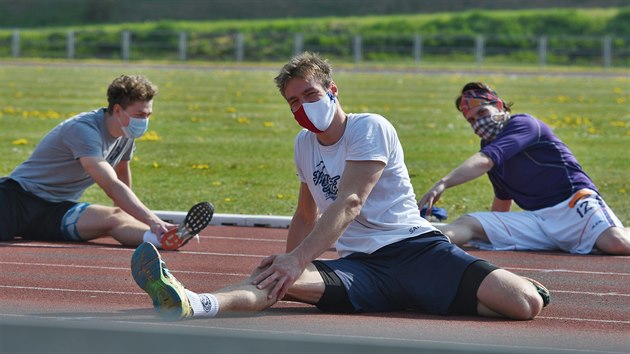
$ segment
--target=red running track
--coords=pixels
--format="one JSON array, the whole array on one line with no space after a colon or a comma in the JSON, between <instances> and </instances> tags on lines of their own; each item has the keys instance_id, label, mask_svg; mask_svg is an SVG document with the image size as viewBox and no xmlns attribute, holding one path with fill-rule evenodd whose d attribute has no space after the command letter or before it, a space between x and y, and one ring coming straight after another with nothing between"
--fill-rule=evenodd
<instances>
[{"instance_id":1,"label":"red running track","mask_svg":"<svg viewBox=\"0 0 630 354\"><path fill-rule=\"evenodd\" d=\"M101 350L134 352L142 331L155 332L163 338L184 338L186 333L197 335L198 340L213 338L212 343L219 343L219 336L243 343L249 340L251 352L259 352L264 339L279 339L269 351L280 352L336 352L377 352L381 350L418 352L424 348L428 352L597 352L630 353L630 257L590 255L581 256L552 252L492 252L469 249L471 253L521 275L538 279L552 291L552 302L535 320L522 322L472 317L442 317L413 312L353 315L333 315L321 313L312 306L283 301L265 312L253 316L206 319L166 323L155 317L149 297L133 282L129 268L133 248L120 247L111 239L79 244L18 241L0 244L0 352L63 351L72 351L71 341L80 336L90 343L108 343ZM201 232L201 243L192 241L181 250L161 253L171 272L192 291L208 292L243 279L267 255L283 251L287 229L211 226ZM28 338L54 342L54 346L44 347ZM88 328L100 333L95 339L80 331ZM332 259L337 254L330 252L323 256ZM65 336L57 330L66 327ZM239 347L238 352L250 350Z\"/></svg>"}]
</instances>

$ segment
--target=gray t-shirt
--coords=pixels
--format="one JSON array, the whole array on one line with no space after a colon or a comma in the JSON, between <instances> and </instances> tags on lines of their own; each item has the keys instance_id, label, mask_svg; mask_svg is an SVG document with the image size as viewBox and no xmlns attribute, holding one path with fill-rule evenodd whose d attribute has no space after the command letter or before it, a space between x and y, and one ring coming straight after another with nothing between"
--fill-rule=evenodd
<instances>
[{"instance_id":1,"label":"gray t-shirt","mask_svg":"<svg viewBox=\"0 0 630 354\"><path fill-rule=\"evenodd\" d=\"M62 122L53 129L42 139L28 159L14 169L9 177L15 180L26 190L44 199L52 202L69 201L78 201L85 190L95 182L83 168L78 159L82 157L103 157L113 168L122 160L130 160L135 147L134 140L122 137L116 138L111 136L107 130L105 118L105 107L93 111L81 113Z\"/></svg>"}]
</instances>

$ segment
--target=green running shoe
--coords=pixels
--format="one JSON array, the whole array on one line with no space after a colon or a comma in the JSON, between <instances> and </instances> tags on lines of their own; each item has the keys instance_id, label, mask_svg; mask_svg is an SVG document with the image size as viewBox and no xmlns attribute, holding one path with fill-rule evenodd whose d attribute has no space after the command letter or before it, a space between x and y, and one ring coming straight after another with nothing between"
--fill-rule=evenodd
<instances>
[{"instance_id":1,"label":"green running shoe","mask_svg":"<svg viewBox=\"0 0 630 354\"><path fill-rule=\"evenodd\" d=\"M153 302L153 306L162 318L168 320L178 320L192 317L193 312L183 285L170 273L155 246L148 242L144 242L134 251L131 261L132 276L139 287L149 294Z\"/></svg>"},{"instance_id":2,"label":"green running shoe","mask_svg":"<svg viewBox=\"0 0 630 354\"><path fill-rule=\"evenodd\" d=\"M528 277L523 277L527 280L532 283L543 300L543 307L545 307L549 304L551 300L551 296L549 290L541 283L533 279Z\"/></svg>"}]
</instances>

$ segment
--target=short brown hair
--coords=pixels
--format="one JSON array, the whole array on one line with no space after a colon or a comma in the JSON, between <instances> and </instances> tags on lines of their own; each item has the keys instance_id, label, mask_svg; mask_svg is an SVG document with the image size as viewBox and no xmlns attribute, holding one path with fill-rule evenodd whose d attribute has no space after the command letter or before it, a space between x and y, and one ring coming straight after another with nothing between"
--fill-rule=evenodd
<instances>
[{"instance_id":1,"label":"short brown hair","mask_svg":"<svg viewBox=\"0 0 630 354\"><path fill-rule=\"evenodd\" d=\"M332 82L332 68L327 61L319 57L319 55L311 52L305 52L292 58L283 67L274 79L276 85L283 97L287 82L292 78L299 77L308 80L313 78L319 81L325 89L329 88Z\"/></svg>"},{"instance_id":2,"label":"short brown hair","mask_svg":"<svg viewBox=\"0 0 630 354\"><path fill-rule=\"evenodd\" d=\"M112 81L107 90L108 106L108 111L112 112L114 104L118 104L124 108L126 108L135 102L146 102L152 100L158 91L156 86L143 76L139 75L121 75Z\"/></svg>"}]
</instances>

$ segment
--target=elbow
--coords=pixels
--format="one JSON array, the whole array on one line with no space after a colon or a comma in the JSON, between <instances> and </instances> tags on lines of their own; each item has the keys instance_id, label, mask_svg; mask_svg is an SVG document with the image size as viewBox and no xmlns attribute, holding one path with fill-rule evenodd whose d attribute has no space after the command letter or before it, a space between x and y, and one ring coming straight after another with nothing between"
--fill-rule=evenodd
<instances>
[{"instance_id":1,"label":"elbow","mask_svg":"<svg viewBox=\"0 0 630 354\"><path fill-rule=\"evenodd\" d=\"M345 209L347 216L351 219L356 218L359 214L362 208L366 201L355 194L350 194L352 195L347 196L344 201Z\"/></svg>"}]
</instances>

